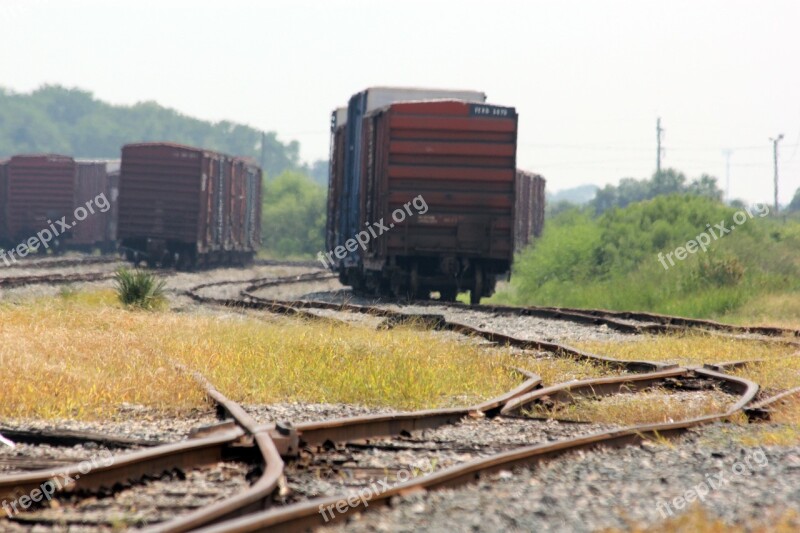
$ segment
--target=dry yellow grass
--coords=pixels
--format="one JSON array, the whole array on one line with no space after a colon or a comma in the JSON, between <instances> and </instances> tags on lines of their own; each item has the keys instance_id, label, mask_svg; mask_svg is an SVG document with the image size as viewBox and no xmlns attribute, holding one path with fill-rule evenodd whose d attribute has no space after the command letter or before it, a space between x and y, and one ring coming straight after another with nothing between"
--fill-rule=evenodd
<instances>
[{"instance_id":1,"label":"dry yellow grass","mask_svg":"<svg viewBox=\"0 0 800 533\"><path fill-rule=\"evenodd\" d=\"M681 334L648 336L640 342L586 342L578 344L580 348L620 359L645 359L655 361L673 362L684 366L740 360L759 360L759 362L730 372L758 383L765 394L769 395L800 386L800 353L795 346L782 343L738 339L695 332ZM773 441L787 442L792 440L792 431L788 431L776 436L763 435L764 439L754 437L753 444L768 444ZM775 422L800 423L800 411L789 408L783 410ZM606 420L613 421L614 411L611 404L603 402L594 408L599 411L601 405L611 410L606 414L596 411L592 415L596 421ZM680 405L670 406L668 401L665 406L670 413L680 414ZM632 420L623 411L617 413L619 420ZM732 418L736 423L747 423L744 415Z\"/></svg>"},{"instance_id":2,"label":"dry yellow grass","mask_svg":"<svg viewBox=\"0 0 800 533\"><path fill-rule=\"evenodd\" d=\"M768 359L784 357L796 352L798 347L776 342L763 342L758 340L736 339L725 336L707 334L702 332L689 332L680 334L658 335L647 335L642 341L623 342L589 341L575 344L586 350L621 359L642 359L673 362L682 365L700 365L707 363L739 360Z\"/></svg>"},{"instance_id":3,"label":"dry yellow grass","mask_svg":"<svg viewBox=\"0 0 800 533\"><path fill-rule=\"evenodd\" d=\"M61 296L18 305L0 305L0 417L91 418L112 415L121 402L141 404L177 414L206 404L201 390L189 377L174 367L173 360L199 371L235 401L261 403L284 401L341 402L400 408L419 408L469 404L499 394L517 385L523 379L508 368L517 365L541 374L549 383L600 375L604 369L564 359L537 359L497 349L492 351L427 331L408 328L380 331L337 323L226 313L200 315L122 310L113 292L75 293L65 290Z\"/></svg>"},{"instance_id":4,"label":"dry yellow grass","mask_svg":"<svg viewBox=\"0 0 800 533\"><path fill-rule=\"evenodd\" d=\"M701 505L694 505L691 509L684 513L659 523L647 526L632 525L624 530L616 529L604 529L602 533L620 533L624 531L628 533L766 533L795 533L800 527L800 518L797 513L792 510L765 510L759 523L754 523L739 525L730 525L718 518L711 515Z\"/></svg>"},{"instance_id":5,"label":"dry yellow grass","mask_svg":"<svg viewBox=\"0 0 800 533\"><path fill-rule=\"evenodd\" d=\"M754 299L735 311L720 317L720 321L737 324L775 326L794 329L800 329L800 293L781 293L779 294L764 294Z\"/></svg>"},{"instance_id":6,"label":"dry yellow grass","mask_svg":"<svg viewBox=\"0 0 800 533\"><path fill-rule=\"evenodd\" d=\"M760 385L766 395L772 395L776 393L800 386L800 353L795 355L783 356L778 355L766 358L762 361L731 372L733 374L752 380Z\"/></svg>"},{"instance_id":7,"label":"dry yellow grass","mask_svg":"<svg viewBox=\"0 0 800 533\"><path fill-rule=\"evenodd\" d=\"M527 414L534 417L550 417L566 420L627 425L671 422L711 414L724 412L732 402L732 397L727 397L722 393L676 393L661 389L654 389L633 394L623 394L600 398L581 397L571 404L557 405L553 411L540 406L534 406Z\"/></svg>"}]
</instances>

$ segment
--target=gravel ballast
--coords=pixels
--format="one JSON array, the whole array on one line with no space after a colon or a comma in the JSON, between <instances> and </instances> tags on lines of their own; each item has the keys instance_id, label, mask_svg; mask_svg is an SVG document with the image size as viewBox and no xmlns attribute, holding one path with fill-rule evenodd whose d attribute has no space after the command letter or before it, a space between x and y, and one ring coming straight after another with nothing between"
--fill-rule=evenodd
<instances>
[{"instance_id":1,"label":"gravel ballast","mask_svg":"<svg viewBox=\"0 0 800 533\"><path fill-rule=\"evenodd\" d=\"M709 489L702 504L710 517L719 517L729 524L766 527L789 508L800 513L800 447L745 448L731 440L731 433L747 430L716 425L709 428L693 431L674 447L656 444L572 454L535 469L501 472L470 486L395 499L391 507L376 509L361 516L353 515L348 523L336 526L332 531L428 531L441 532L464 531L522 531L587 532L607 528L629 529L633 525L654 525L688 510L686 497L696 501L703 484Z\"/></svg>"}]
</instances>

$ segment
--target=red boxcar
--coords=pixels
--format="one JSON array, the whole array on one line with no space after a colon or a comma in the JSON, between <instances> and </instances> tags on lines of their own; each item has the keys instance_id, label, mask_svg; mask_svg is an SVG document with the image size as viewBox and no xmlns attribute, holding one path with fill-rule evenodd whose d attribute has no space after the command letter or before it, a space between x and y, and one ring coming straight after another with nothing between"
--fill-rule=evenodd
<instances>
[{"instance_id":1,"label":"red boxcar","mask_svg":"<svg viewBox=\"0 0 800 533\"><path fill-rule=\"evenodd\" d=\"M87 209L91 211L83 220L77 222L72 232L72 238L69 244L71 248L82 249L88 251L96 247L107 247L106 238L109 214L111 207L108 195L108 182L106 161L76 161L76 167L74 198L74 210ZM87 204L92 207L87 208Z\"/></svg>"},{"instance_id":2,"label":"red boxcar","mask_svg":"<svg viewBox=\"0 0 800 533\"><path fill-rule=\"evenodd\" d=\"M126 144L122 149L118 233L121 245L131 260L145 259L150 265L176 265L182 268L214 264L243 263L252 259L260 242L260 224L252 224L260 211L261 187L261 169L240 159L201 149L169 143Z\"/></svg>"},{"instance_id":3,"label":"red boxcar","mask_svg":"<svg viewBox=\"0 0 800 533\"><path fill-rule=\"evenodd\" d=\"M329 164L329 188L327 204L326 245L328 249L334 249L338 244L337 233L340 223L341 198L344 179L347 133L346 127L348 111L347 107L336 108L331 117L331 140Z\"/></svg>"},{"instance_id":4,"label":"red boxcar","mask_svg":"<svg viewBox=\"0 0 800 533\"><path fill-rule=\"evenodd\" d=\"M107 168L107 196L111 206L106 219L106 230L105 239L109 248L116 248L118 220L118 207L120 172L120 160L115 160L106 162Z\"/></svg>"},{"instance_id":5,"label":"red boxcar","mask_svg":"<svg viewBox=\"0 0 800 533\"><path fill-rule=\"evenodd\" d=\"M516 175L515 237L515 252L519 252L535 238L540 236L544 225L545 201L545 179L540 175L518 169Z\"/></svg>"},{"instance_id":6,"label":"red boxcar","mask_svg":"<svg viewBox=\"0 0 800 533\"><path fill-rule=\"evenodd\" d=\"M431 291L439 291L443 299L453 300L459 290L470 290L473 303L493 292L497 278L508 274L514 249L514 208L516 164L517 114L513 108L456 100L437 100L396 103L369 113L362 124L361 227L374 230L355 266L346 260L338 263L343 280L357 288L427 298ZM375 225L382 222L386 230Z\"/></svg>"},{"instance_id":7,"label":"red boxcar","mask_svg":"<svg viewBox=\"0 0 800 533\"><path fill-rule=\"evenodd\" d=\"M73 219L74 188L76 167L75 161L71 157L56 155L19 155L11 157L6 166L6 238L16 245L36 236L39 231L49 229L57 233L48 247L58 247L71 238L72 228L78 221ZM70 227L65 230L58 221Z\"/></svg>"}]
</instances>

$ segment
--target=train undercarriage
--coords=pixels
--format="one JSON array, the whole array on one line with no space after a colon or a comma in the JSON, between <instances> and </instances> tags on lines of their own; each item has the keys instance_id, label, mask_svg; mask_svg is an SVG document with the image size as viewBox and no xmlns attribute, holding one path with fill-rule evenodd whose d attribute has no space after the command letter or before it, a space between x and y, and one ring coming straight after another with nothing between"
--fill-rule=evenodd
<instances>
[{"instance_id":1,"label":"train undercarriage","mask_svg":"<svg viewBox=\"0 0 800 533\"><path fill-rule=\"evenodd\" d=\"M409 257L392 257L385 265L361 264L348 267L341 265L338 269L340 281L344 284L352 287L354 291L372 296L388 296L401 299L431 299L433 293L438 293L441 301L455 301L459 293L469 291L471 304L478 304L481 298L493 295L498 278L508 277L509 263L505 261L480 258L430 257L421 256Z\"/></svg>"},{"instance_id":2,"label":"train undercarriage","mask_svg":"<svg viewBox=\"0 0 800 533\"><path fill-rule=\"evenodd\" d=\"M196 245L177 241L153 239L125 239L122 243L122 249L127 260L135 264L145 262L149 268L173 268L186 271L219 266L246 266L252 262L256 252L251 252L224 250L212 250L204 252L198 252Z\"/></svg>"}]
</instances>

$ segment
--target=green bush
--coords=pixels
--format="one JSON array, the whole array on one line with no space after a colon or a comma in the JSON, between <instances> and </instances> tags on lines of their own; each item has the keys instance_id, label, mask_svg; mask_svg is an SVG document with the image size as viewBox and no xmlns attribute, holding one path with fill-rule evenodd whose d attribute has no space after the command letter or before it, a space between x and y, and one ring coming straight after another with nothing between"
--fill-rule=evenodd
<instances>
[{"instance_id":1,"label":"green bush","mask_svg":"<svg viewBox=\"0 0 800 533\"><path fill-rule=\"evenodd\" d=\"M165 302L164 290L165 284L165 280L160 280L153 274L147 271L135 270L132 271L124 268L117 271L115 276L116 290L119 299L122 304L129 307L151 310L162 306Z\"/></svg>"},{"instance_id":2,"label":"green bush","mask_svg":"<svg viewBox=\"0 0 800 533\"><path fill-rule=\"evenodd\" d=\"M493 300L521 305L544 305L652 311L702 317L719 316L741 307L759 295L800 290L800 224L797 220L754 216L723 237L713 240L706 251L699 250L665 268L659 260L659 253L666 255L724 220L730 229L735 209L709 198L690 195L672 195L631 204L623 209L613 208L596 218L590 209L573 209L559 214L547 222L543 236L516 256L509 289L497 295Z\"/></svg>"},{"instance_id":3,"label":"green bush","mask_svg":"<svg viewBox=\"0 0 800 533\"><path fill-rule=\"evenodd\" d=\"M326 215L326 192L324 187L316 183L308 176L295 172L285 172L275 178L266 182L263 194L262 225L262 239L264 248L268 254L279 257L311 257L324 248L324 236Z\"/></svg>"}]
</instances>

